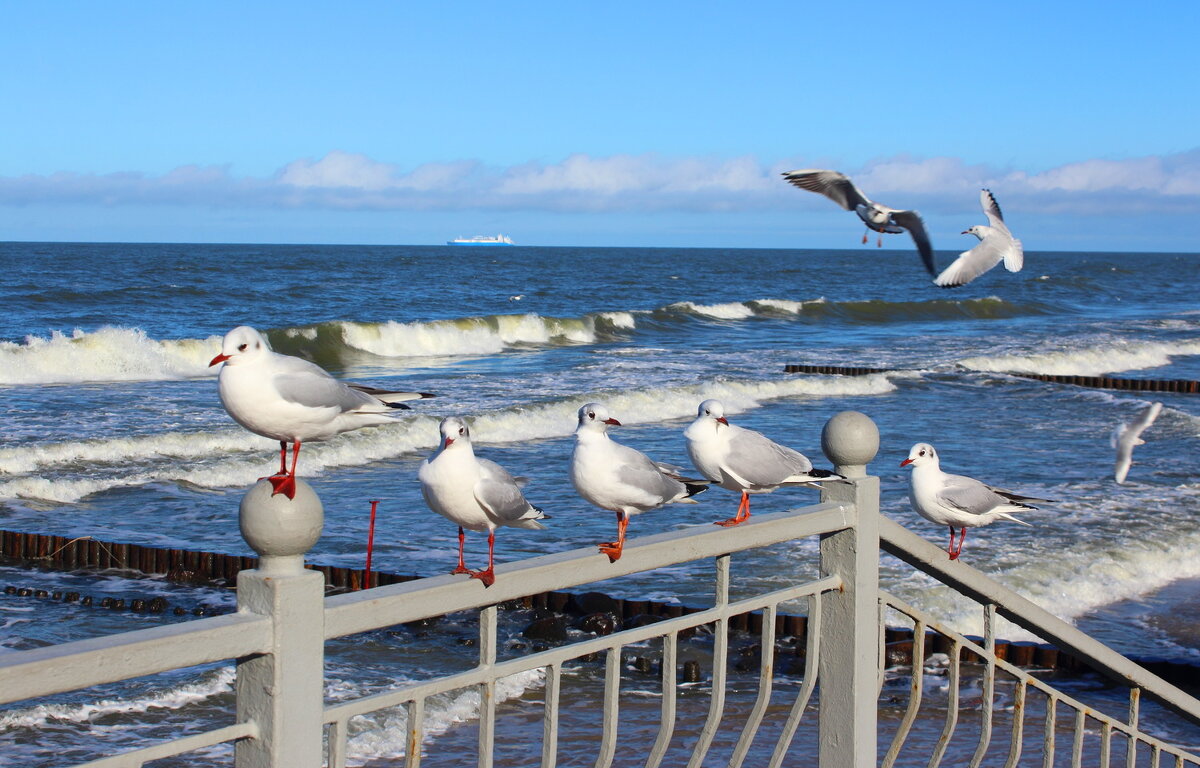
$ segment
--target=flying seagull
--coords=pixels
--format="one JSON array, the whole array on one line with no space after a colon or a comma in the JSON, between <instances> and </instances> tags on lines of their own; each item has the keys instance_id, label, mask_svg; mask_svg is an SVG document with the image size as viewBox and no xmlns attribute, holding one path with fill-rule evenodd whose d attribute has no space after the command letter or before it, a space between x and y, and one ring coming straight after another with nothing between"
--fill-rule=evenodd
<instances>
[{"instance_id":1,"label":"flying seagull","mask_svg":"<svg viewBox=\"0 0 1200 768\"><path fill-rule=\"evenodd\" d=\"M854 211L869 229L882 233L897 233L908 231L916 246L926 269L931 275L937 275L932 246L920 215L916 211L894 209L871 201L842 173L831 170L803 169L783 173L786 181L799 188L825 195L846 210ZM864 232L863 243L867 243L867 236ZM878 240L878 245L882 245L881 235Z\"/></svg>"},{"instance_id":2,"label":"flying seagull","mask_svg":"<svg viewBox=\"0 0 1200 768\"><path fill-rule=\"evenodd\" d=\"M433 397L430 393L389 391L340 382L317 365L303 359L274 352L264 337L255 328L241 325L228 332L223 339L221 353L213 358L209 366L225 363L218 374L218 391L222 405L234 420L249 431L280 442L280 472L270 478L274 495L282 493L294 499L296 462L302 442L325 439L346 431L393 422L390 409L408 409L404 401ZM291 469L286 468L287 443L294 445Z\"/></svg>"},{"instance_id":3,"label":"flying seagull","mask_svg":"<svg viewBox=\"0 0 1200 768\"><path fill-rule=\"evenodd\" d=\"M918 442L911 449L909 456L899 466L913 466L910 478L910 504L921 516L937 524L949 526L950 531L949 560L959 559L967 528L988 525L999 518L1029 526L1009 513L1038 509L1025 503L1030 501L1053 503L1048 500L1024 496L990 486L970 477L945 473L941 470L938 456L932 445ZM960 540L955 547L955 528L962 528Z\"/></svg>"},{"instance_id":4,"label":"flying seagull","mask_svg":"<svg viewBox=\"0 0 1200 768\"><path fill-rule=\"evenodd\" d=\"M1141 411L1134 421L1117 427L1112 436L1112 445L1116 450L1116 460L1114 474L1115 481L1119 484L1123 484L1132 463L1133 448L1146 442L1139 437L1142 432L1154 423L1162 408L1162 402L1155 402Z\"/></svg>"},{"instance_id":5,"label":"flying seagull","mask_svg":"<svg viewBox=\"0 0 1200 768\"><path fill-rule=\"evenodd\" d=\"M987 189L982 189L980 195L981 205L990 225L974 225L960 234L974 234L980 241L976 246L962 254L933 281L937 286L954 287L964 285L991 269L1002 261L1009 272L1019 272L1023 265L1023 251L1021 242L1013 237L1003 220L1001 211L992 193Z\"/></svg>"}]
</instances>

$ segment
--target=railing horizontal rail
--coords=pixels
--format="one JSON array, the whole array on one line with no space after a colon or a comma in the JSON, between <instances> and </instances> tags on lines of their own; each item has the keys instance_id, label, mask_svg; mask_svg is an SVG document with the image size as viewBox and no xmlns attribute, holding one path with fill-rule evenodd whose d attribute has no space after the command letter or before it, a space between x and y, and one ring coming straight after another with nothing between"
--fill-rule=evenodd
<instances>
[{"instance_id":1,"label":"railing horizontal rail","mask_svg":"<svg viewBox=\"0 0 1200 768\"><path fill-rule=\"evenodd\" d=\"M0 654L0 704L59 693L196 665L270 652L272 647L271 620L268 616L241 612L51 646L30 650Z\"/></svg>"},{"instance_id":2,"label":"railing horizontal rail","mask_svg":"<svg viewBox=\"0 0 1200 768\"><path fill-rule=\"evenodd\" d=\"M148 762L178 755L222 743L245 738L254 738L258 736L258 726L253 722L248 721L144 748L127 752L74 766L74 768L126 768L133 765L143 765Z\"/></svg>"},{"instance_id":3,"label":"railing horizontal rail","mask_svg":"<svg viewBox=\"0 0 1200 768\"><path fill-rule=\"evenodd\" d=\"M748 611L759 610L785 601L836 590L843 584L839 576L830 576L811 582L754 596L746 599L651 624L585 640L564 646L497 663L489 667L477 667L461 673L331 706L326 708L325 723L331 723L440 693L478 684L489 679L499 679L523 672L574 659L585 655L641 642L712 622Z\"/></svg>"},{"instance_id":4,"label":"railing horizontal rail","mask_svg":"<svg viewBox=\"0 0 1200 768\"><path fill-rule=\"evenodd\" d=\"M652 570L668 564L717 557L733 549L729 529L712 526L710 531L700 526L627 541L621 559L613 564L592 546L497 566L495 584L485 590L480 581L447 575L326 598L325 638L333 638L526 597L530 592L530 585L537 585L537 591L557 590ZM825 502L795 511L756 516L737 527L736 550L749 549L844 529L854 525L856 517L852 505Z\"/></svg>"},{"instance_id":5,"label":"railing horizontal rail","mask_svg":"<svg viewBox=\"0 0 1200 768\"><path fill-rule=\"evenodd\" d=\"M994 603L998 614L1026 630L1072 653L1101 673L1124 685L1135 685L1167 707L1194 723L1200 724L1200 701L1025 598L964 563L949 560L942 549L911 532L885 516L879 516L880 545L882 549L966 596L982 604Z\"/></svg>"}]
</instances>

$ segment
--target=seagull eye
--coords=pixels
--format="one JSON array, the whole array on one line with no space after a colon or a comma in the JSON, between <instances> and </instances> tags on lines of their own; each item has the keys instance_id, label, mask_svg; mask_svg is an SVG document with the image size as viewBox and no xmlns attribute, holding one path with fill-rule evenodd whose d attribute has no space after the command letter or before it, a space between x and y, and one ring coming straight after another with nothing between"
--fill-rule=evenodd
<instances>
[{"instance_id":1,"label":"seagull eye","mask_svg":"<svg viewBox=\"0 0 1200 768\"><path fill-rule=\"evenodd\" d=\"M460 427L460 429L458 431L459 434L462 435L466 433L465 427Z\"/></svg>"},{"instance_id":2,"label":"seagull eye","mask_svg":"<svg viewBox=\"0 0 1200 768\"><path fill-rule=\"evenodd\" d=\"M595 417L595 413L593 412L588 412L587 416L588 416L589 419L594 419Z\"/></svg>"},{"instance_id":3,"label":"seagull eye","mask_svg":"<svg viewBox=\"0 0 1200 768\"><path fill-rule=\"evenodd\" d=\"M240 345L239 344L238 351L245 351L248 345L244 343Z\"/></svg>"}]
</instances>

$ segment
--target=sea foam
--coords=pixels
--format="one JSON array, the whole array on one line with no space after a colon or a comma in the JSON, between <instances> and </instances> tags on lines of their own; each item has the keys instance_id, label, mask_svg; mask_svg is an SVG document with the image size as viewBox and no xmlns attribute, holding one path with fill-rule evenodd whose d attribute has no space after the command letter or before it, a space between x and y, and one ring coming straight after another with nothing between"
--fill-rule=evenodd
<instances>
[{"instance_id":1,"label":"sea foam","mask_svg":"<svg viewBox=\"0 0 1200 768\"><path fill-rule=\"evenodd\" d=\"M960 365L976 371L1091 376L1120 371L1146 369L1168 365L1174 356L1200 354L1200 341L1160 342L1116 340L1084 348L1040 353L972 357L961 360Z\"/></svg>"}]
</instances>

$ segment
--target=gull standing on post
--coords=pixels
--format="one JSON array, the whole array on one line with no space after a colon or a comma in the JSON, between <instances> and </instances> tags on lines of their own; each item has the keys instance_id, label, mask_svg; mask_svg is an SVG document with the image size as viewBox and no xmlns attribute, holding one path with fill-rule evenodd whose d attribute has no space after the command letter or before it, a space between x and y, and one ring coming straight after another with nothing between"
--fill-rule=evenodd
<instances>
[{"instance_id":1,"label":"gull standing on post","mask_svg":"<svg viewBox=\"0 0 1200 768\"><path fill-rule=\"evenodd\" d=\"M453 574L467 573L472 578L480 579L486 587L494 583L494 549L496 529L502 525L527 529L545 529L538 521L547 517L541 509L530 504L521 492L526 478L515 478L495 462L475 457L468 427L462 419L448 416L439 424L441 442L437 450L420 465L418 476L424 498L429 508L458 525L458 565ZM466 568L464 560L465 529L488 532L488 566L485 570L472 572Z\"/></svg>"},{"instance_id":2,"label":"gull standing on post","mask_svg":"<svg viewBox=\"0 0 1200 768\"><path fill-rule=\"evenodd\" d=\"M950 527L950 544L947 551L951 560L957 559L961 553L967 527L986 526L999 518L1025 525L1029 525L1008 513L1038 509L1022 502L1031 501L1053 503L1048 500L1024 496L989 486L970 477L945 473L941 470L938 456L932 445L918 442L912 448L908 457L899 466L913 466L910 478L910 503L919 514L930 521ZM955 548L955 528L962 528L960 540Z\"/></svg>"},{"instance_id":3,"label":"gull standing on post","mask_svg":"<svg viewBox=\"0 0 1200 768\"><path fill-rule=\"evenodd\" d=\"M576 442L572 456L571 477L578 494L595 506L617 513L618 537L616 541L600 544L600 550L614 562L621 557L630 516L674 502L697 503L690 497L707 489L707 482L683 479L679 468L653 461L643 453L614 441L607 434L608 426L620 426L619 420L609 417L606 407L597 403L587 403L579 409Z\"/></svg>"},{"instance_id":4,"label":"gull standing on post","mask_svg":"<svg viewBox=\"0 0 1200 768\"><path fill-rule=\"evenodd\" d=\"M684 431L688 452L697 470L708 479L721 487L742 493L736 517L714 523L726 527L740 524L750 517L749 494L768 493L782 486L812 485L821 481L843 479L841 475L826 470L814 469L810 460L799 452L774 442L760 433L730 424L724 415L723 403L710 398L699 405L696 420Z\"/></svg>"},{"instance_id":5,"label":"gull standing on post","mask_svg":"<svg viewBox=\"0 0 1200 768\"><path fill-rule=\"evenodd\" d=\"M899 233L907 231L914 241L926 270L932 275L937 275L932 246L921 217L916 211L895 209L871 201L842 173L831 170L806 169L790 171L783 174L785 180L796 187L824 195L846 210L854 211L868 228L879 233ZM862 243L867 243L868 239L864 232ZM881 234L877 242L877 246L882 246Z\"/></svg>"},{"instance_id":6,"label":"gull standing on post","mask_svg":"<svg viewBox=\"0 0 1200 768\"><path fill-rule=\"evenodd\" d=\"M326 439L340 433L364 427L393 422L388 413L391 409L408 409L402 402L434 396L427 393L389 391L345 383L335 379L317 365L303 359L274 352L261 334L250 326L239 326L228 332L223 339L221 353L213 358L209 366L225 363L218 375L218 391L223 406L234 420L249 431L280 442L280 473L270 477L274 495L281 493L294 499L296 462L302 442ZM287 445L294 444L291 471L286 465Z\"/></svg>"},{"instance_id":7,"label":"gull standing on post","mask_svg":"<svg viewBox=\"0 0 1200 768\"><path fill-rule=\"evenodd\" d=\"M980 195L981 205L990 225L974 225L960 234L974 234L981 242L970 250L963 253L933 281L937 286L954 287L964 285L991 269L1002 261L1009 272L1019 272L1023 266L1023 248L1021 242L1014 238L1004 222L1000 208L990 190L982 189Z\"/></svg>"},{"instance_id":8,"label":"gull standing on post","mask_svg":"<svg viewBox=\"0 0 1200 768\"><path fill-rule=\"evenodd\" d=\"M1154 423L1162 408L1162 402L1155 402L1141 411L1134 421L1117 427L1112 436L1111 442L1116 451L1116 460L1114 474L1115 481L1119 484L1123 484L1132 463L1133 448L1146 442L1139 437L1142 432Z\"/></svg>"}]
</instances>

